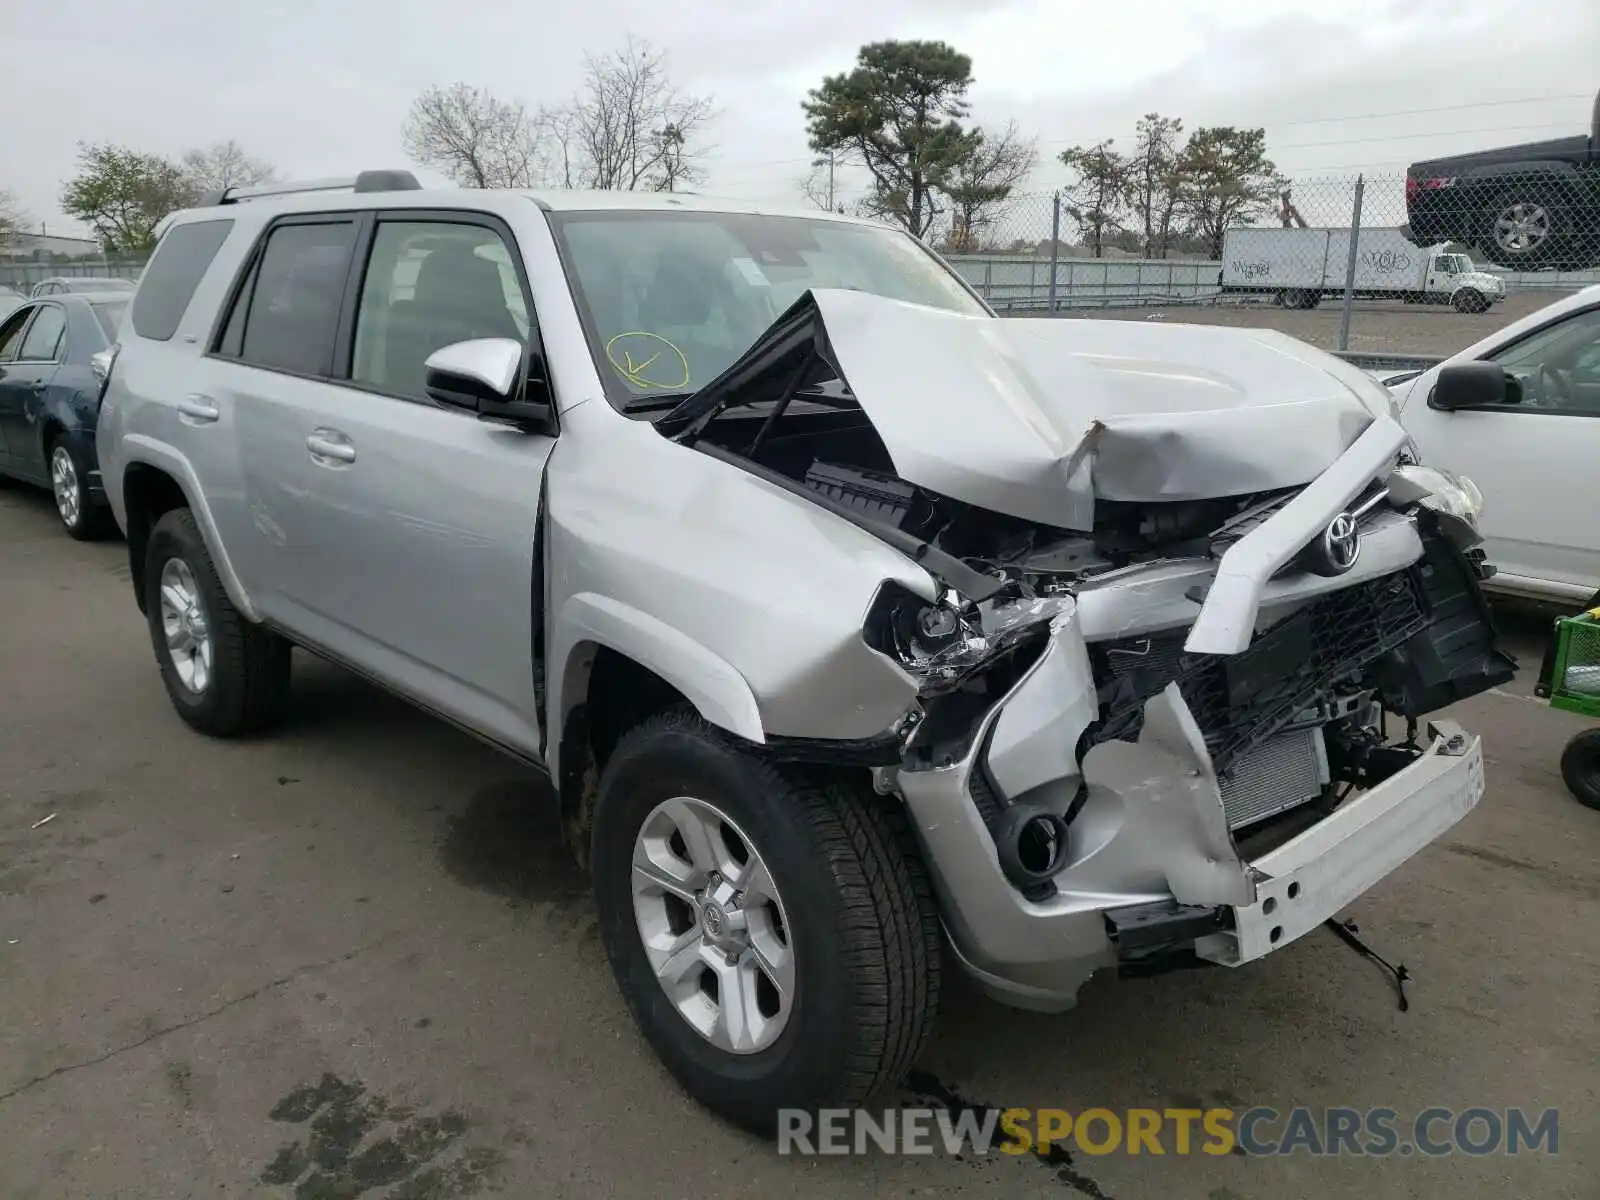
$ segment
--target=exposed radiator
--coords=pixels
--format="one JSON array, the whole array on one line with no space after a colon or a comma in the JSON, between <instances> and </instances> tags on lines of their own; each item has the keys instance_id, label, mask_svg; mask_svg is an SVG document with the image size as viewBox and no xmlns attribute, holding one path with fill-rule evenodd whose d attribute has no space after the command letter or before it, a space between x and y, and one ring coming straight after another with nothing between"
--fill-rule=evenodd
<instances>
[{"instance_id":1,"label":"exposed radiator","mask_svg":"<svg viewBox=\"0 0 1600 1200\"><path fill-rule=\"evenodd\" d=\"M1237 757L1230 770L1221 780L1221 793L1228 826L1232 829L1242 828L1317 798L1328 779L1327 761L1320 726L1278 733Z\"/></svg>"}]
</instances>

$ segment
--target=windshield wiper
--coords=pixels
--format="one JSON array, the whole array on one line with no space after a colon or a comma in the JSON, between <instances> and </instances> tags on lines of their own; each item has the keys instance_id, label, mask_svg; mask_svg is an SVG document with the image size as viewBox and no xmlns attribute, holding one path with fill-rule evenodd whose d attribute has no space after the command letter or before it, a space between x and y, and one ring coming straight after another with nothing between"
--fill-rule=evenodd
<instances>
[{"instance_id":1,"label":"windshield wiper","mask_svg":"<svg viewBox=\"0 0 1600 1200\"><path fill-rule=\"evenodd\" d=\"M694 393L689 391L676 391L640 395L631 397L623 404L623 411L627 413L674 409Z\"/></svg>"}]
</instances>

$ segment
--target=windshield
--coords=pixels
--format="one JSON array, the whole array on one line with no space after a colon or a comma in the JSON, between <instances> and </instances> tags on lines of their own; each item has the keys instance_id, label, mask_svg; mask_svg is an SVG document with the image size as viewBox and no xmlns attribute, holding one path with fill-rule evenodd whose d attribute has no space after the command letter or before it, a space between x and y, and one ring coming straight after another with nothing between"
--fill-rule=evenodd
<instances>
[{"instance_id":1,"label":"windshield","mask_svg":"<svg viewBox=\"0 0 1600 1200\"><path fill-rule=\"evenodd\" d=\"M1463 273L1472 271L1473 267L1469 258L1465 255L1453 254L1441 256L1440 261L1440 269L1447 273Z\"/></svg>"},{"instance_id":2,"label":"windshield","mask_svg":"<svg viewBox=\"0 0 1600 1200\"><path fill-rule=\"evenodd\" d=\"M966 314L989 315L981 303L939 261L906 234L888 228L804 218L699 212L669 213L628 211L550 214L564 263L610 400L624 408L693 392L728 368L807 289L851 289Z\"/></svg>"}]
</instances>

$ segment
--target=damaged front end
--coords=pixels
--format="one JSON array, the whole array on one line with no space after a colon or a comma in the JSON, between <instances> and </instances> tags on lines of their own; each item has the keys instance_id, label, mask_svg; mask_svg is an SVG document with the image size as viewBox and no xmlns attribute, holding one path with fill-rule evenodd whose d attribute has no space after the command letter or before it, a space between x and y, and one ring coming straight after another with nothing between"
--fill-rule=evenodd
<instances>
[{"instance_id":1,"label":"damaged front end","mask_svg":"<svg viewBox=\"0 0 1600 1200\"><path fill-rule=\"evenodd\" d=\"M1281 365L1254 340L1181 336L1177 354L1256 363L1266 381L1161 359L1166 342L1141 331L1141 357L1080 354L1083 322L1000 322L944 317L864 296L799 302L746 357L657 425L660 432L806 497L906 551L937 583L935 600L886 583L864 616L862 639L916 680L917 702L892 732L899 749L874 769L878 790L902 796L918 829L956 955L991 994L1022 1007L1064 1009L1094 970L1114 966L1134 975L1199 962L1241 965L1311 930L1462 817L1483 793L1478 739L1430 714L1511 677L1477 584L1486 573L1473 524L1480 499L1469 483L1411 463L1400 426L1331 367L1301 355L1291 375L1311 398L1290 405L1261 402ZM873 329L908 353L943 342L969 414L963 427L948 377L888 374ZM1189 407L1163 414L1149 397Z\"/></svg>"}]
</instances>

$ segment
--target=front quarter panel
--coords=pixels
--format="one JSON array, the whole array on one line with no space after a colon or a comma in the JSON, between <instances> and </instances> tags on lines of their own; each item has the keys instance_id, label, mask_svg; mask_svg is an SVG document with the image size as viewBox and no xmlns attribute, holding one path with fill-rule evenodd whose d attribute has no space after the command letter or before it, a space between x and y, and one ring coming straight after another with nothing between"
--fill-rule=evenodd
<instances>
[{"instance_id":1,"label":"front quarter panel","mask_svg":"<svg viewBox=\"0 0 1600 1200\"><path fill-rule=\"evenodd\" d=\"M908 710L918 691L914 679L863 641L862 623L879 586L891 579L932 600L932 579L906 557L833 514L725 462L666 440L646 424L622 416L602 402L571 409L549 467L549 506L552 711L561 720L581 700L584 675L594 645L608 645L654 671L685 694L706 718L754 742L773 737L852 740L880 735Z\"/></svg>"}]
</instances>

